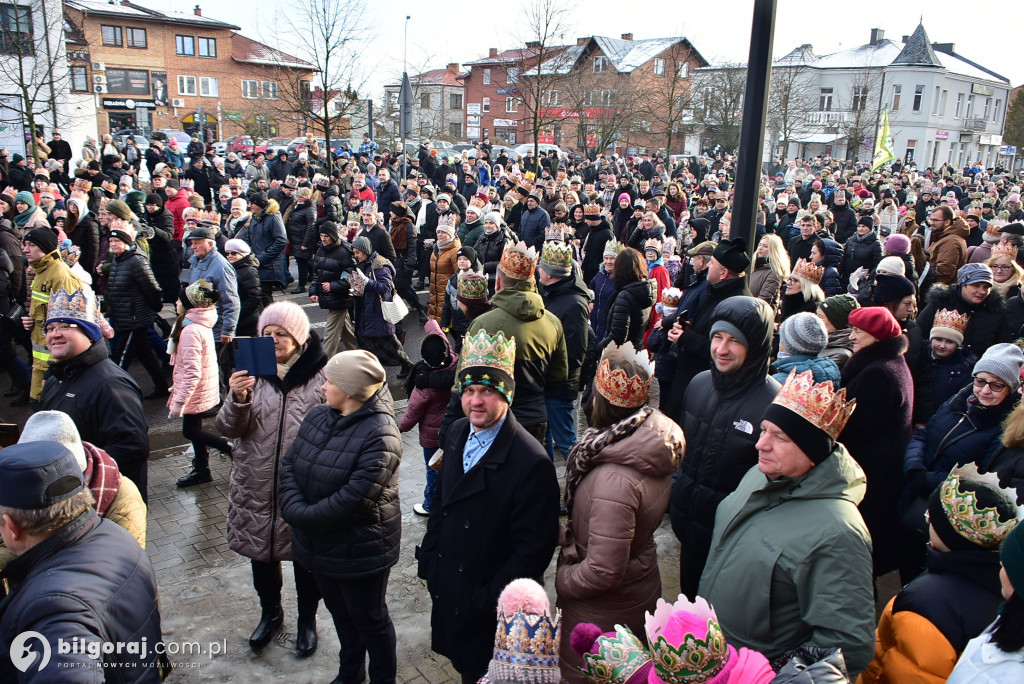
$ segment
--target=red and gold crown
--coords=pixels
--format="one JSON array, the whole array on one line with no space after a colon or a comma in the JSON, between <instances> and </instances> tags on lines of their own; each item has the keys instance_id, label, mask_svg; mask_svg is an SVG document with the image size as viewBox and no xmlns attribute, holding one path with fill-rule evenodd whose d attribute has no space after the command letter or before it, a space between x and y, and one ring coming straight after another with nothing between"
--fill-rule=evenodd
<instances>
[{"instance_id":1,"label":"red and gold crown","mask_svg":"<svg viewBox=\"0 0 1024 684\"><path fill-rule=\"evenodd\" d=\"M216 226L220 226L220 216L218 212L214 210L208 211L199 210L198 213L197 220L201 225Z\"/></svg>"},{"instance_id":2,"label":"red and gold crown","mask_svg":"<svg viewBox=\"0 0 1024 684\"><path fill-rule=\"evenodd\" d=\"M670 287L663 290L661 300L662 306L671 308L678 307L682 297L682 293L680 289L674 287Z\"/></svg>"},{"instance_id":3,"label":"red and gold crown","mask_svg":"<svg viewBox=\"0 0 1024 684\"><path fill-rule=\"evenodd\" d=\"M792 272L794 276L805 278L815 284L819 284L824 274L824 267L820 266L801 258L798 261Z\"/></svg>"},{"instance_id":4,"label":"red and gold crown","mask_svg":"<svg viewBox=\"0 0 1024 684\"><path fill-rule=\"evenodd\" d=\"M476 300L486 300L488 293L488 281L486 277L478 273L472 272L464 273L460 271L457 280L457 295L462 298Z\"/></svg>"},{"instance_id":5,"label":"red and gold crown","mask_svg":"<svg viewBox=\"0 0 1024 684\"><path fill-rule=\"evenodd\" d=\"M507 242L497 268L510 278L523 281L529 281L533 279L538 259L538 255L536 249L522 241L515 243Z\"/></svg>"},{"instance_id":6,"label":"red and gold crown","mask_svg":"<svg viewBox=\"0 0 1024 684\"><path fill-rule=\"evenodd\" d=\"M573 260L573 250L571 246L560 242L551 241L545 243L540 258L540 263L555 268L571 271Z\"/></svg>"},{"instance_id":7,"label":"red and gold crown","mask_svg":"<svg viewBox=\"0 0 1024 684\"><path fill-rule=\"evenodd\" d=\"M932 329L939 328L948 328L963 335L969 322L969 316L966 312L962 314L956 310L942 309L935 313Z\"/></svg>"},{"instance_id":8,"label":"red and gold crown","mask_svg":"<svg viewBox=\"0 0 1024 684\"><path fill-rule=\"evenodd\" d=\"M117 193L117 185L111 180L104 180L101 184L101 188L105 191L111 193Z\"/></svg>"},{"instance_id":9,"label":"red and gold crown","mask_svg":"<svg viewBox=\"0 0 1024 684\"><path fill-rule=\"evenodd\" d=\"M1011 261L1016 260L1018 249L1017 247L1011 243L1001 243L994 245L991 249L991 258L997 258L995 257L1005 256L1009 257Z\"/></svg>"},{"instance_id":10,"label":"red and gold crown","mask_svg":"<svg viewBox=\"0 0 1024 684\"><path fill-rule=\"evenodd\" d=\"M93 185L92 181L82 178L77 178L74 182L72 189L79 191L83 193L87 193L92 190Z\"/></svg>"},{"instance_id":11,"label":"red and gold crown","mask_svg":"<svg viewBox=\"0 0 1024 684\"><path fill-rule=\"evenodd\" d=\"M655 237L649 239L645 241L644 251L652 250L656 252L660 255L662 252L663 246L663 242L659 239Z\"/></svg>"},{"instance_id":12,"label":"red and gold crown","mask_svg":"<svg viewBox=\"0 0 1024 684\"><path fill-rule=\"evenodd\" d=\"M584 215L591 216L600 215L601 211L601 208L598 204L589 203L584 206Z\"/></svg>"},{"instance_id":13,"label":"red and gold crown","mask_svg":"<svg viewBox=\"0 0 1024 684\"><path fill-rule=\"evenodd\" d=\"M183 209L182 214L182 220L186 223L198 223L199 219L200 210L190 206Z\"/></svg>"},{"instance_id":14,"label":"red and gold crown","mask_svg":"<svg viewBox=\"0 0 1024 684\"><path fill-rule=\"evenodd\" d=\"M836 440L848 421L856 406L856 399L846 402L846 388L835 391L831 380L815 384L813 372L808 371L798 374L793 370L772 403L783 407L803 418Z\"/></svg>"},{"instance_id":15,"label":"red and gold crown","mask_svg":"<svg viewBox=\"0 0 1024 684\"><path fill-rule=\"evenodd\" d=\"M484 198L479 195L475 195L468 201L468 206L480 209L484 209L488 205L488 201Z\"/></svg>"},{"instance_id":16,"label":"red and gold crown","mask_svg":"<svg viewBox=\"0 0 1024 684\"><path fill-rule=\"evenodd\" d=\"M241 188L242 186L242 179L239 177L231 177L228 181L229 188L236 188L234 187Z\"/></svg>"},{"instance_id":17,"label":"red and gold crown","mask_svg":"<svg viewBox=\"0 0 1024 684\"><path fill-rule=\"evenodd\" d=\"M87 203L88 197L87 192L77 188L70 191L69 199L77 199Z\"/></svg>"},{"instance_id":18,"label":"red and gold crown","mask_svg":"<svg viewBox=\"0 0 1024 684\"><path fill-rule=\"evenodd\" d=\"M595 386L599 393L614 406L629 408L638 408L644 406L647 402L654 371L654 364L645 350L638 350L628 340L623 346L612 342L605 348L597 371ZM616 361L631 361L641 368L641 375L629 375L622 369L612 370L611 363ZM641 376L646 372L646 377Z\"/></svg>"}]
</instances>

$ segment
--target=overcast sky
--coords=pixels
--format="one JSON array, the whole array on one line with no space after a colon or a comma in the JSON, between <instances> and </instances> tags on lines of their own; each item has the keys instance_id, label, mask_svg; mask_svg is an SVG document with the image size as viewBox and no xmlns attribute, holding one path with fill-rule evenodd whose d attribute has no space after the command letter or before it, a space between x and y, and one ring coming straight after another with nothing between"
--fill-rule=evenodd
<instances>
[{"instance_id":1,"label":"overcast sky","mask_svg":"<svg viewBox=\"0 0 1024 684\"><path fill-rule=\"evenodd\" d=\"M886 37L898 43L903 35L912 33L922 17L931 42L953 42L957 53L1009 79L1013 87L1024 82L1024 63L1015 47L1011 28L1024 25L1024 2L1009 0L992 7L980 3L946 0L899 2L872 0L836 3L815 3L804 0L779 0L773 52L777 58L803 43L811 43L816 54L827 54L869 42L871 28L883 28ZM410 74L454 62L464 63L485 56L489 47L504 49L515 47L524 6L531 0L500 0L496 2L397 0L366 0L366 14L374 36L361 53L368 76L366 95L377 98L383 85L402 73L403 20L408 13L408 67ZM574 10L566 42L573 43L576 37L599 35L615 37L631 31L636 39L679 35L687 37L705 58L714 63L747 61L753 0L717 0L707 3L684 3L674 6L657 0L639 3L620 0L564 0ZM296 0L134 0L164 12L187 11L198 2L204 15L239 25L242 33L255 39L268 39L287 7Z\"/></svg>"}]
</instances>

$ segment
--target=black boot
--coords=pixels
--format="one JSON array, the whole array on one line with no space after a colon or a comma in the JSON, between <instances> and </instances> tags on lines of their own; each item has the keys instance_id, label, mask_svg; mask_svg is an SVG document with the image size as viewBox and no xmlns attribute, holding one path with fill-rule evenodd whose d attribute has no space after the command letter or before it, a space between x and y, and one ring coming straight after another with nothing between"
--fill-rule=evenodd
<instances>
[{"instance_id":1,"label":"black boot","mask_svg":"<svg viewBox=\"0 0 1024 684\"><path fill-rule=\"evenodd\" d=\"M154 387L151 391L143 395L144 400L163 398L167 397L170 393L165 382L156 383L155 381Z\"/></svg>"},{"instance_id":2,"label":"black boot","mask_svg":"<svg viewBox=\"0 0 1024 684\"><path fill-rule=\"evenodd\" d=\"M18 392L18 393L12 396L16 397L9 403L9 406L14 407L27 406L29 403L30 386L23 386Z\"/></svg>"},{"instance_id":3,"label":"black boot","mask_svg":"<svg viewBox=\"0 0 1024 684\"><path fill-rule=\"evenodd\" d=\"M255 650L259 650L268 645L275 633L281 626L283 622L283 612L280 606L270 609L264 609L260 621L251 635L249 639L250 646Z\"/></svg>"},{"instance_id":4,"label":"black boot","mask_svg":"<svg viewBox=\"0 0 1024 684\"><path fill-rule=\"evenodd\" d=\"M21 392L21 388L18 384L14 384L5 392L2 396L8 398L18 396Z\"/></svg>"},{"instance_id":5,"label":"black boot","mask_svg":"<svg viewBox=\"0 0 1024 684\"><path fill-rule=\"evenodd\" d=\"M192 461L192 470L186 475L177 480L177 488L184 488L206 483L211 482L212 478L208 465L208 458L201 461L194 459Z\"/></svg>"},{"instance_id":6,"label":"black boot","mask_svg":"<svg viewBox=\"0 0 1024 684\"><path fill-rule=\"evenodd\" d=\"M429 319L426 311L419 309L419 324L426 324Z\"/></svg>"},{"instance_id":7,"label":"black boot","mask_svg":"<svg viewBox=\"0 0 1024 684\"><path fill-rule=\"evenodd\" d=\"M317 651L318 641L316 627L316 618L315 615L310 618L300 617L297 624L296 647L296 654L300 657L304 658L312 655Z\"/></svg>"},{"instance_id":8,"label":"black boot","mask_svg":"<svg viewBox=\"0 0 1024 684\"><path fill-rule=\"evenodd\" d=\"M410 365L403 366L397 377L400 379L405 379L410 375L412 368L412 364L408 364Z\"/></svg>"}]
</instances>

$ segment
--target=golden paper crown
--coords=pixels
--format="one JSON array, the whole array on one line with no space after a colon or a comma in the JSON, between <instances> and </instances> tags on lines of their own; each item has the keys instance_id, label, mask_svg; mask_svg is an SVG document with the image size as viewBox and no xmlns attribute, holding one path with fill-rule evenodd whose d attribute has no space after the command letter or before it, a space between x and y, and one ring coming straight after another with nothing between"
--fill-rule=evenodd
<instances>
[{"instance_id":1,"label":"golden paper crown","mask_svg":"<svg viewBox=\"0 0 1024 684\"><path fill-rule=\"evenodd\" d=\"M1000 220L996 219L993 219L987 222L986 232L989 236L1000 237L1001 233L1000 229L1001 225L1005 225L1005 222L996 223Z\"/></svg>"},{"instance_id":2,"label":"golden paper crown","mask_svg":"<svg viewBox=\"0 0 1024 684\"><path fill-rule=\"evenodd\" d=\"M615 256L627 247L627 246L613 238L607 241L605 245L603 254Z\"/></svg>"},{"instance_id":3,"label":"golden paper crown","mask_svg":"<svg viewBox=\"0 0 1024 684\"><path fill-rule=\"evenodd\" d=\"M1018 249L1016 246L1011 243L1001 243L994 245L991 249L991 257L993 258L1001 256L1008 256L1012 261L1016 260Z\"/></svg>"},{"instance_id":4,"label":"golden paper crown","mask_svg":"<svg viewBox=\"0 0 1024 684\"><path fill-rule=\"evenodd\" d=\"M84 202L88 202L88 196L85 191L76 188L71 190L69 197L69 199L78 199Z\"/></svg>"},{"instance_id":5,"label":"golden paper crown","mask_svg":"<svg viewBox=\"0 0 1024 684\"><path fill-rule=\"evenodd\" d=\"M87 193L92 190L93 185L92 181L81 178L77 178L74 183L72 189L79 191L83 193Z\"/></svg>"},{"instance_id":6,"label":"golden paper crown","mask_svg":"<svg viewBox=\"0 0 1024 684\"><path fill-rule=\"evenodd\" d=\"M116 193L117 189L117 185L111 180L104 180L101 184L101 188L105 191L112 193Z\"/></svg>"},{"instance_id":7,"label":"golden paper crown","mask_svg":"<svg viewBox=\"0 0 1024 684\"><path fill-rule=\"evenodd\" d=\"M298 187L298 178L292 175L288 175L284 181L283 184L284 187L292 188L293 189Z\"/></svg>"},{"instance_id":8,"label":"golden paper crown","mask_svg":"<svg viewBox=\"0 0 1024 684\"><path fill-rule=\"evenodd\" d=\"M856 406L856 399L846 402L846 388L842 388L836 393L830 380L815 385L813 373L809 370L799 374L793 369L772 403L786 408L804 419L836 440L848 421Z\"/></svg>"},{"instance_id":9,"label":"golden paper crown","mask_svg":"<svg viewBox=\"0 0 1024 684\"><path fill-rule=\"evenodd\" d=\"M554 222L545 227L545 241L561 241L565 238L565 234L567 231L567 227L565 223L557 222L559 223Z\"/></svg>"},{"instance_id":10,"label":"golden paper crown","mask_svg":"<svg viewBox=\"0 0 1024 684\"><path fill-rule=\"evenodd\" d=\"M228 181L229 188L233 187L242 188L242 179L239 177L231 177Z\"/></svg>"},{"instance_id":11,"label":"golden paper crown","mask_svg":"<svg viewBox=\"0 0 1024 684\"><path fill-rule=\"evenodd\" d=\"M540 258L540 263L557 268L571 270L573 261L573 250L571 246L558 242L545 242Z\"/></svg>"},{"instance_id":12,"label":"golden paper crown","mask_svg":"<svg viewBox=\"0 0 1024 684\"><path fill-rule=\"evenodd\" d=\"M198 222L199 218L200 210L194 207L189 206L182 210L182 220L187 223L190 222Z\"/></svg>"},{"instance_id":13,"label":"golden paper crown","mask_svg":"<svg viewBox=\"0 0 1024 684\"><path fill-rule=\"evenodd\" d=\"M498 267L501 272L511 278L522 281L529 281L533 279L538 259L536 249L522 241L515 243L507 242L502 255Z\"/></svg>"},{"instance_id":14,"label":"golden paper crown","mask_svg":"<svg viewBox=\"0 0 1024 684\"><path fill-rule=\"evenodd\" d=\"M485 329L480 329L476 335L464 339L463 354L460 359L459 368L460 373L467 368L476 367L492 368L504 372L510 377L514 376L516 345L514 337L506 338L502 331L490 337Z\"/></svg>"},{"instance_id":15,"label":"golden paper crown","mask_svg":"<svg viewBox=\"0 0 1024 684\"><path fill-rule=\"evenodd\" d=\"M672 307L670 308L678 307L682 297L682 293L680 289L674 287L670 287L663 290L661 301L663 307Z\"/></svg>"},{"instance_id":16,"label":"golden paper crown","mask_svg":"<svg viewBox=\"0 0 1024 684\"><path fill-rule=\"evenodd\" d=\"M520 609L511 615L506 615L503 608L499 606L497 625L495 636L492 666L534 670L540 669L555 670L559 667L559 648L561 633L561 613L557 610L554 617L524 612Z\"/></svg>"},{"instance_id":17,"label":"golden paper crown","mask_svg":"<svg viewBox=\"0 0 1024 684\"><path fill-rule=\"evenodd\" d=\"M965 313L962 314L955 310L941 309L935 313L932 329L939 328L949 328L963 335L969 322L969 315Z\"/></svg>"},{"instance_id":18,"label":"golden paper crown","mask_svg":"<svg viewBox=\"0 0 1024 684\"><path fill-rule=\"evenodd\" d=\"M214 210L208 211L200 210L198 213L197 219L200 224L214 226L219 226L220 222L220 214Z\"/></svg>"},{"instance_id":19,"label":"golden paper crown","mask_svg":"<svg viewBox=\"0 0 1024 684\"><path fill-rule=\"evenodd\" d=\"M474 195L468 202L468 206L477 208L482 209L486 207L488 203L487 200L478 195Z\"/></svg>"},{"instance_id":20,"label":"golden paper crown","mask_svg":"<svg viewBox=\"0 0 1024 684\"><path fill-rule=\"evenodd\" d=\"M133 233L134 231L133 227L130 221L118 218L112 218L109 223L110 230L115 230L127 233Z\"/></svg>"},{"instance_id":21,"label":"golden paper crown","mask_svg":"<svg viewBox=\"0 0 1024 684\"><path fill-rule=\"evenodd\" d=\"M486 277L480 274L472 272L464 273L460 271L457 280L457 292L458 296L468 299L473 299L486 300L488 293L488 281Z\"/></svg>"},{"instance_id":22,"label":"golden paper crown","mask_svg":"<svg viewBox=\"0 0 1024 684\"><path fill-rule=\"evenodd\" d=\"M445 229L448 232L453 235L455 234L456 214L451 213L441 215L438 219L437 230Z\"/></svg>"},{"instance_id":23,"label":"golden paper crown","mask_svg":"<svg viewBox=\"0 0 1024 684\"><path fill-rule=\"evenodd\" d=\"M660 254L663 248L663 242L659 239L655 237L649 239L645 242L644 251L653 250Z\"/></svg>"},{"instance_id":24,"label":"golden paper crown","mask_svg":"<svg viewBox=\"0 0 1024 684\"><path fill-rule=\"evenodd\" d=\"M954 468L940 486L940 500L945 514L951 525L962 537L975 544L984 548L998 548L1019 521L1017 517L1012 517L1008 520L1001 520L998 509L981 505L975 491L980 488L986 488L1003 497L1008 508L1018 509L1015 504L1016 491L1001 488L998 481L998 475L993 472L981 474L973 461L963 466ZM962 484L975 485L966 487Z\"/></svg>"},{"instance_id":25,"label":"golden paper crown","mask_svg":"<svg viewBox=\"0 0 1024 684\"><path fill-rule=\"evenodd\" d=\"M815 284L819 284L824 274L824 267L820 266L801 258L798 261L792 272L794 276L805 278Z\"/></svg>"},{"instance_id":26,"label":"golden paper crown","mask_svg":"<svg viewBox=\"0 0 1024 684\"><path fill-rule=\"evenodd\" d=\"M601 211L601 208L598 204L589 203L584 206L584 214L589 216L600 215Z\"/></svg>"},{"instance_id":27,"label":"golden paper crown","mask_svg":"<svg viewBox=\"0 0 1024 684\"><path fill-rule=\"evenodd\" d=\"M645 350L638 350L628 340L623 346L612 342L604 350L596 376L596 387L599 393L614 406L629 408L638 408L644 406L647 402L654 371L654 364ZM611 362L619 360L635 362L647 376L629 375L622 369L611 370Z\"/></svg>"},{"instance_id":28,"label":"golden paper crown","mask_svg":"<svg viewBox=\"0 0 1024 684\"><path fill-rule=\"evenodd\" d=\"M378 208L375 202L368 200L364 200L360 206L360 211L363 213L376 213Z\"/></svg>"},{"instance_id":29,"label":"golden paper crown","mask_svg":"<svg viewBox=\"0 0 1024 684\"><path fill-rule=\"evenodd\" d=\"M626 684L634 674L651 662L651 657L644 645L626 626L616 624L614 637L602 636L597 638L598 653L584 653L581 669L587 680L593 684Z\"/></svg>"},{"instance_id":30,"label":"golden paper crown","mask_svg":"<svg viewBox=\"0 0 1024 684\"><path fill-rule=\"evenodd\" d=\"M676 603L670 604L663 599L658 600L654 613L646 612L645 625L653 665L652 680L656 679L667 684L698 684L712 680L724 669L730 659L730 651L714 610L703 597L697 597L695 602L688 601L684 595L680 594ZM699 638L696 631L706 625L704 638ZM677 616L670 630L666 630L673 617ZM695 630L679 634L686 626ZM665 635L666 631L670 633L673 643Z\"/></svg>"},{"instance_id":31,"label":"golden paper crown","mask_svg":"<svg viewBox=\"0 0 1024 684\"><path fill-rule=\"evenodd\" d=\"M189 178L181 178L179 182L179 187L182 189L187 189L194 190L194 181Z\"/></svg>"},{"instance_id":32,"label":"golden paper crown","mask_svg":"<svg viewBox=\"0 0 1024 684\"><path fill-rule=\"evenodd\" d=\"M89 291L81 289L70 292L61 287L57 292L50 295L46 313L46 321L61 320L66 320L82 322L97 326L97 306L94 295Z\"/></svg>"}]
</instances>

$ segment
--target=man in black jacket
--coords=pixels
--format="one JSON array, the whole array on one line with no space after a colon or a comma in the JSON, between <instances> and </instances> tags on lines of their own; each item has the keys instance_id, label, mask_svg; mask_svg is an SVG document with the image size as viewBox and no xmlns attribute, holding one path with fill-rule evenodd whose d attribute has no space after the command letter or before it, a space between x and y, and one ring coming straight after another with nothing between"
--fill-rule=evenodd
<instances>
[{"instance_id":1,"label":"man in black jacket","mask_svg":"<svg viewBox=\"0 0 1024 684\"><path fill-rule=\"evenodd\" d=\"M321 244L313 258L313 275L309 289L310 299L328 312L323 344L325 354L330 358L337 352L339 342L343 342L346 350L358 349L351 312L353 301L346 275L356 266L349 243L340 239L337 225L329 221L323 223L318 230Z\"/></svg>"},{"instance_id":2,"label":"man in black jacket","mask_svg":"<svg viewBox=\"0 0 1024 684\"><path fill-rule=\"evenodd\" d=\"M687 444L686 458L674 477L669 509L674 532L681 542L680 565L681 591L694 600L709 551L717 507L724 498L735 490L745 473L758 462L758 453L755 447L759 437L761 416L778 392L781 385L768 374L772 341L774 314L767 302L750 296L738 296L725 299L711 314L711 368L693 378L683 400L682 426Z\"/></svg>"},{"instance_id":3,"label":"man in black jacket","mask_svg":"<svg viewBox=\"0 0 1024 684\"><path fill-rule=\"evenodd\" d=\"M0 531L6 546L16 557L6 565L5 576L12 586L0 618L0 647L7 656L0 663L0 681L96 681L159 682L171 671L161 648L162 640L155 574L145 551L130 534L113 522L99 517L93 508L93 498L74 455L61 443L42 441L19 444L4 449L0 463ZM82 646L118 646L112 650L101 648L94 657L86 649L60 648L76 642Z\"/></svg>"},{"instance_id":4,"label":"man in black jacket","mask_svg":"<svg viewBox=\"0 0 1024 684\"><path fill-rule=\"evenodd\" d=\"M40 403L40 410L58 410L68 414L79 428L82 439L106 451L117 463L121 472L136 484L143 499L147 500L149 444L148 422L145 415L141 390L135 380L108 357L107 347L93 313L93 304L85 291L79 291L62 298L62 291L51 295L46 322L46 341L52 362L46 377ZM68 306L79 299L84 303L80 306Z\"/></svg>"}]
</instances>

